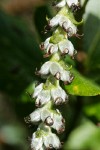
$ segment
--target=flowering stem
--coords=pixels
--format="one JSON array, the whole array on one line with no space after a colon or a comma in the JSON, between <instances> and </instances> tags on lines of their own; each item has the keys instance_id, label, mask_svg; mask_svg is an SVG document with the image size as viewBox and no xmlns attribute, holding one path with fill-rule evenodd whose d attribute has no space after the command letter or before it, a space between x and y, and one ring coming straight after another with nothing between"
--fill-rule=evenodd
<instances>
[{"instance_id":1,"label":"flowering stem","mask_svg":"<svg viewBox=\"0 0 100 150\"><path fill-rule=\"evenodd\" d=\"M46 80L45 83L42 83L35 87L34 91L31 98L35 99L35 104L37 108L27 117L25 119L28 123L30 122L34 124L34 123L38 123L39 125L36 132L34 132L32 137L31 146L32 150L37 150L56 149L60 149L61 147L61 143L57 135L53 133L52 132L52 128L56 130L58 134L59 134L65 131L65 121L60 111L54 107L52 106L57 106L68 102L68 95L60 85L60 81L61 81L65 84L71 84L73 77L70 71L71 69L65 63L62 56L69 55L72 59L76 53L76 52L73 45L69 39L69 38L73 36L80 37L77 33L77 25L81 24L83 22L77 22L74 17L72 10L75 11L79 8L79 5L78 0L61 0L58 2L54 2L56 8L57 6L59 10L57 14L52 19L48 20L48 24L45 28L45 32L47 32L52 28L57 28L53 32L50 38L49 36L40 46L40 49L44 51L44 58L46 57L50 57L49 61L45 62L37 73L39 75Z\"/></svg>"}]
</instances>

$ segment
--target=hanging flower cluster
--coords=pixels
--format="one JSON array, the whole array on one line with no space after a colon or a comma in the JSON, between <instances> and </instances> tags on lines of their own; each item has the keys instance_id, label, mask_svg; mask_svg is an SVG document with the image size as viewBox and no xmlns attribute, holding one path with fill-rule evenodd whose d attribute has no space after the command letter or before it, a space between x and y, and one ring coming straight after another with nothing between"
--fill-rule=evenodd
<instances>
[{"instance_id":1,"label":"hanging flower cluster","mask_svg":"<svg viewBox=\"0 0 100 150\"><path fill-rule=\"evenodd\" d=\"M72 58L74 58L75 53L76 55L76 50L75 50L73 45L69 39L70 37L74 36L78 37L77 31L77 25L81 23L82 22L78 23L74 18L73 11L75 11L79 8L79 4L78 0L58 0L54 1L53 5L58 8L59 11L57 12L56 16L51 19L47 19L48 23L45 27L45 32L54 28L53 32L51 37L48 37L45 41L40 44L40 48L44 53L44 57L50 57L50 60L44 63L41 67L39 71L35 71L37 75L42 76L40 77L46 80L45 84L44 82L35 87L32 97L35 101L35 104L37 108L27 117L25 119L26 123L39 124L37 131L33 134L31 142L31 146L32 150L39 150L56 149L60 149L61 147L61 143L57 135L53 133L52 132L52 128L56 130L58 134L64 132L65 128L65 121L62 115L58 109L54 109L54 106L57 106L66 103L68 100L68 95L60 85L60 82L63 82L65 84L69 84L73 81L73 76L70 71L70 68L64 63L63 58L64 55L68 55Z\"/></svg>"}]
</instances>

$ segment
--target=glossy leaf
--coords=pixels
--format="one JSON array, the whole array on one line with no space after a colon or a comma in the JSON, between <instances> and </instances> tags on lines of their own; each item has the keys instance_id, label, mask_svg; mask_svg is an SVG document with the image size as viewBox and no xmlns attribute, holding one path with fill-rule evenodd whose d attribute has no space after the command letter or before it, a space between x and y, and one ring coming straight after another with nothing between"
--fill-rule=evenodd
<instances>
[{"instance_id":1,"label":"glossy leaf","mask_svg":"<svg viewBox=\"0 0 100 150\"><path fill-rule=\"evenodd\" d=\"M100 87L96 84L88 79L84 77L79 73L75 70L73 68L72 73L73 73L75 77L73 81L70 85L66 85L65 88L69 94L73 95L82 96L95 96L100 94Z\"/></svg>"}]
</instances>

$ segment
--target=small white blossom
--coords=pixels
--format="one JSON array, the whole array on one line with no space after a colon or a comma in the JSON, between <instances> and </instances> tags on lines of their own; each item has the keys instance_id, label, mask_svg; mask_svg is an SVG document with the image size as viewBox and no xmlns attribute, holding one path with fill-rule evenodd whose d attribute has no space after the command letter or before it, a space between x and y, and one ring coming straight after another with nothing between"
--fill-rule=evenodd
<instances>
[{"instance_id":1,"label":"small white blossom","mask_svg":"<svg viewBox=\"0 0 100 150\"><path fill-rule=\"evenodd\" d=\"M67 3L70 8L73 4L77 6L79 5L79 0L66 0Z\"/></svg>"},{"instance_id":2,"label":"small white blossom","mask_svg":"<svg viewBox=\"0 0 100 150\"><path fill-rule=\"evenodd\" d=\"M48 40L44 40L46 41L40 45L40 49L41 47L42 51L43 49L46 54L43 56L47 57L54 53L58 52L58 44L56 44L50 43L50 38L46 39Z\"/></svg>"},{"instance_id":3,"label":"small white blossom","mask_svg":"<svg viewBox=\"0 0 100 150\"><path fill-rule=\"evenodd\" d=\"M30 122L34 123L38 123L41 119L41 109L37 108L39 109L37 109L28 116L24 118L25 122L28 123L32 123Z\"/></svg>"},{"instance_id":4,"label":"small white blossom","mask_svg":"<svg viewBox=\"0 0 100 150\"><path fill-rule=\"evenodd\" d=\"M47 55L47 56L51 56L50 55L55 53L59 51L58 50L60 51L62 55L65 54L67 54L71 56L72 57L74 57L75 53L75 50L73 45L68 39L64 39L60 42L56 44L50 43L50 38L48 38L48 45L47 43L47 39L44 43L44 47L43 48L43 43L40 45L42 45L42 49L44 49L44 50Z\"/></svg>"},{"instance_id":5,"label":"small white blossom","mask_svg":"<svg viewBox=\"0 0 100 150\"><path fill-rule=\"evenodd\" d=\"M61 16L60 19L59 25L62 27L63 27L63 28L67 33L69 37L70 37L76 34L77 32L77 28L67 17L63 15L59 15Z\"/></svg>"},{"instance_id":6,"label":"small white blossom","mask_svg":"<svg viewBox=\"0 0 100 150\"><path fill-rule=\"evenodd\" d=\"M55 6L60 8L65 6L66 4L66 0L60 0L62 1L58 2Z\"/></svg>"},{"instance_id":7,"label":"small white blossom","mask_svg":"<svg viewBox=\"0 0 100 150\"><path fill-rule=\"evenodd\" d=\"M38 130L34 133L33 134L31 142L31 149L34 150L40 150L53 149L53 148L57 149L61 148L61 144L59 138L54 134L50 131L46 130L48 131L46 131L42 129L38 128Z\"/></svg>"},{"instance_id":8,"label":"small white blossom","mask_svg":"<svg viewBox=\"0 0 100 150\"><path fill-rule=\"evenodd\" d=\"M53 100L53 102L57 105L59 105L63 103L67 102L68 98L68 95L66 93L59 85L55 87L54 86L51 88L47 87L49 88L47 90L43 89L43 83L41 84L36 87L32 96L32 98L36 98L36 99L35 103L37 107L40 107L45 104L51 100ZM67 81L66 79L68 78L67 75L68 77L67 72L69 71L65 71L65 74L64 72L61 78L63 81L63 78L66 82ZM38 96L37 93L37 88L38 90L41 86L42 84L42 89L38 92ZM36 118L35 115L36 114L38 113L38 108L34 115L34 118ZM59 78L57 75L56 73L56 77ZM52 72L53 74L55 73L53 72Z\"/></svg>"},{"instance_id":9,"label":"small white blossom","mask_svg":"<svg viewBox=\"0 0 100 150\"><path fill-rule=\"evenodd\" d=\"M51 89L51 93L52 97L53 100L56 105L59 105L66 102L67 99L68 101L68 96L63 89L59 86L57 87L59 88Z\"/></svg>"},{"instance_id":10,"label":"small white blossom","mask_svg":"<svg viewBox=\"0 0 100 150\"><path fill-rule=\"evenodd\" d=\"M40 111L42 111L40 109L36 109L33 113L30 114L30 118L31 122L35 123L40 121L41 119Z\"/></svg>"},{"instance_id":11,"label":"small white blossom","mask_svg":"<svg viewBox=\"0 0 100 150\"><path fill-rule=\"evenodd\" d=\"M50 43L48 44L46 49L44 49L46 54L45 53L44 57L48 57L52 54L57 52L58 50L58 45L56 44Z\"/></svg>"},{"instance_id":12,"label":"small white blossom","mask_svg":"<svg viewBox=\"0 0 100 150\"><path fill-rule=\"evenodd\" d=\"M35 103L37 107L38 107L45 104L50 101L50 90L42 90L38 95Z\"/></svg>"},{"instance_id":13,"label":"small white blossom","mask_svg":"<svg viewBox=\"0 0 100 150\"><path fill-rule=\"evenodd\" d=\"M31 144L31 149L34 150L41 150L41 149L43 145L43 140L42 136L38 137L36 136L36 132L35 132L32 137Z\"/></svg>"},{"instance_id":14,"label":"small white blossom","mask_svg":"<svg viewBox=\"0 0 100 150\"><path fill-rule=\"evenodd\" d=\"M50 67L52 63L53 62L49 61L45 63L42 65L40 72L39 70L39 72L40 74L45 75L49 74L50 68Z\"/></svg>"},{"instance_id":15,"label":"small white blossom","mask_svg":"<svg viewBox=\"0 0 100 150\"><path fill-rule=\"evenodd\" d=\"M50 70L49 70L51 74L57 78L59 81L61 78L61 76L64 70L62 66L58 63L56 62L52 62L51 67L50 65Z\"/></svg>"},{"instance_id":16,"label":"small white blossom","mask_svg":"<svg viewBox=\"0 0 100 150\"><path fill-rule=\"evenodd\" d=\"M50 39L50 37L46 39L45 42L43 42L40 46L41 50L43 50L47 49Z\"/></svg>"},{"instance_id":17,"label":"small white blossom","mask_svg":"<svg viewBox=\"0 0 100 150\"><path fill-rule=\"evenodd\" d=\"M56 130L57 130L58 133L62 133L65 129L65 125L63 120L64 120L60 112L58 111L60 110L53 111L46 109L44 109L41 113L41 120L45 122L46 124L46 125L50 126Z\"/></svg>"},{"instance_id":18,"label":"small white blossom","mask_svg":"<svg viewBox=\"0 0 100 150\"><path fill-rule=\"evenodd\" d=\"M42 121L48 126L50 126L56 130L57 130L58 133L62 133L65 129L64 119L63 118L61 114L57 109L54 111L45 107L37 109L31 113L27 118L26 116L26 122L28 118L30 118L30 122L28 119L29 122L27 123L36 123L40 121Z\"/></svg>"},{"instance_id":19,"label":"small white blossom","mask_svg":"<svg viewBox=\"0 0 100 150\"><path fill-rule=\"evenodd\" d=\"M59 149L61 148L61 144L59 138L55 135L57 134L49 133L48 135L43 137L45 147L49 149L54 149L52 148Z\"/></svg>"},{"instance_id":20,"label":"small white blossom","mask_svg":"<svg viewBox=\"0 0 100 150\"><path fill-rule=\"evenodd\" d=\"M73 75L71 75L69 71L66 71L64 70L61 76L61 80L64 81L64 84L70 84L74 78Z\"/></svg>"},{"instance_id":21,"label":"small white blossom","mask_svg":"<svg viewBox=\"0 0 100 150\"><path fill-rule=\"evenodd\" d=\"M71 83L72 79L72 77L70 73L71 72L64 69L63 68L59 63L55 62L47 61L49 62L44 63L41 68L39 72L40 75L48 75L50 72L54 77L55 75L56 79L61 80L67 83Z\"/></svg>"},{"instance_id":22,"label":"small white blossom","mask_svg":"<svg viewBox=\"0 0 100 150\"><path fill-rule=\"evenodd\" d=\"M70 56L74 56L74 52L75 50L73 44L68 40L61 40L63 41L59 42L58 46L59 44L59 50L60 50L62 54L66 54L67 52Z\"/></svg>"},{"instance_id":23,"label":"small white blossom","mask_svg":"<svg viewBox=\"0 0 100 150\"><path fill-rule=\"evenodd\" d=\"M60 111L59 114L54 114L53 118L54 122L52 126L51 127L57 130L58 133L61 133L65 131L65 120L63 119L61 113L60 115Z\"/></svg>"},{"instance_id":24,"label":"small white blossom","mask_svg":"<svg viewBox=\"0 0 100 150\"><path fill-rule=\"evenodd\" d=\"M60 22L62 15L58 14L55 16L50 20L49 21L49 26L52 27L58 26Z\"/></svg>"},{"instance_id":25,"label":"small white blossom","mask_svg":"<svg viewBox=\"0 0 100 150\"><path fill-rule=\"evenodd\" d=\"M63 28L67 33L69 37L74 36L72 35L76 35L77 31L77 27L65 16L60 14L58 14L50 20L49 21L49 25L50 27L54 27L58 25L60 25L62 28L63 26Z\"/></svg>"},{"instance_id":26,"label":"small white blossom","mask_svg":"<svg viewBox=\"0 0 100 150\"><path fill-rule=\"evenodd\" d=\"M55 6L60 8L65 6L67 4L70 8L72 5L79 6L79 0L61 0L61 1L55 4Z\"/></svg>"},{"instance_id":27,"label":"small white blossom","mask_svg":"<svg viewBox=\"0 0 100 150\"><path fill-rule=\"evenodd\" d=\"M58 15L54 16L50 21L49 19L49 25L50 27L54 27L58 25L61 19L62 15L56 14Z\"/></svg>"},{"instance_id":28,"label":"small white blossom","mask_svg":"<svg viewBox=\"0 0 100 150\"><path fill-rule=\"evenodd\" d=\"M37 107L40 107L50 101L50 90L47 90L43 89L43 83L42 83L36 87L35 88L33 95L32 93L32 98L36 98L36 99L35 103ZM38 88L39 90L37 93Z\"/></svg>"},{"instance_id":29,"label":"small white blossom","mask_svg":"<svg viewBox=\"0 0 100 150\"><path fill-rule=\"evenodd\" d=\"M37 97L38 94L42 91L43 87L43 83L40 84L36 87L35 88L34 92L32 96L33 97L35 97L33 98Z\"/></svg>"}]
</instances>

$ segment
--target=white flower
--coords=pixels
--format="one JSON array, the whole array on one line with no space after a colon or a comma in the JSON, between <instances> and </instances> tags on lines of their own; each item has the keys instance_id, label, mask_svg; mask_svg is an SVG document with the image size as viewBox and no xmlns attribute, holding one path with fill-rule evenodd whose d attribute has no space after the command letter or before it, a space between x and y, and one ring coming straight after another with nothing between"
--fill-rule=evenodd
<instances>
[{"instance_id":1,"label":"white flower","mask_svg":"<svg viewBox=\"0 0 100 150\"><path fill-rule=\"evenodd\" d=\"M37 138L36 132L35 132L32 137L31 144L31 149L34 150L41 150L41 149L43 145L43 140L42 136L38 137ZM38 131L37 130L37 132L38 132Z\"/></svg>"},{"instance_id":2,"label":"white flower","mask_svg":"<svg viewBox=\"0 0 100 150\"><path fill-rule=\"evenodd\" d=\"M57 130L58 133L62 133L65 129L64 119L63 118L60 112L58 111L60 110L52 111L47 109L43 109L43 111L41 111L41 120L45 122L46 124L46 125L50 126L56 130Z\"/></svg>"},{"instance_id":3,"label":"white flower","mask_svg":"<svg viewBox=\"0 0 100 150\"><path fill-rule=\"evenodd\" d=\"M43 85L45 84L42 83L36 87L35 88L35 89L32 95L32 98L36 98L36 99L35 103L37 107L40 107L48 102L49 102L51 97L50 96L50 90L43 89ZM36 113L37 113L37 112L36 111Z\"/></svg>"},{"instance_id":4,"label":"white flower","mask_svg":"<svg viewBox=\"0 0 100 150\"><path fill-rule=\"evenodd\" d=\"M54 27L58 25L62 16L62 15L57 14L57 15L50 20L49 21L49 25L50 27Z\"/></svg>"},{"instance_id":5,"label":"white flower","mask_svg":"<svg viewBox=\"0 0 100 150\"><path fill-rule=\"evenodd\" d=\"M43 51L47 54L43 56L47 57L50 56L52 54L57 52L58 50L58 44L56 44L50 43L50 37L46 39L45 42L43 42L40 46L41 50L45 50Z\"/></svg>"},{"instance_id":6,"label":"white flower","mask_svg":"<svg viewBox=\"0 0 100 150\"><path fill-rule=\"evenodd\" d=\"M40 114L41 110L40 109L36 109L33 113L30 114L30 119L32 123L39 122L41 119L41 115Z\"/></svg>"},{"instance_id":7,"label":"white flower","mask_svg":"<svg viewBox=\"0 0 100 150\"><path fill-rule=\"evenodd\" d=\"M40 84L36 87L35 88L34 92L32 96L33 98L34 96L34 98L38 96L38 94L42 91L43 87L43 83Z\"/></svg>"},{"instance_id":8,"label":"white flower","mask_svg":"<svg viewBox=\"0 0 100 150\"><path fill-rule=\"evenodd\" d=\"M40 74L45 75L49 74L50 68L50 67L52 63L53 62L49 61L45 63L42 65L40 72L39 70L39 72Z\"/></svg>"},{"instance_id":9,"label":"white flower","mask_svg":"<svg viewBox=\"0 0 100 150\"><path fill-rule=\"evenodd\" d=\"M66 4L66 0L61 0L60 2L56 3L55 4L56 7L60 8L65 6Z\"/></svg>"},{"instance_id":10,"label":"white flower","mask_svg":"<svg viewBox=\"0 0 100 150\"><path fill-rule=\"evenodd\" d=\"M43 50L47 49L50 39L50 37L46 39L45 42L43 42L40 46L41 50Z\"/></svg>"},{"instance_id":11,"label":"white flower","mask_svg":"<svg viewBox=\"0 0 100 150\"><path fill-rule=\"evenodd\" d=\"M59 50L60 50L62 54L69 54L70 56L74 56L74 52L75 52L73 44L68 40L61 40L63 41L59 42L58 46L59 44Z\"/></svg>"},{"instance_id":12,"label":"white flower","mask_svg":"<svg viewBox=\"0 0 100 150\"><path fill-rule=\"evenodd\" d=\"M59 88L51 89L51 95L53 100L56 105L59 105L66 102L68 100L68 96L63 89L59 86L57 87Z\"/></svg>"},{"instance_id":13,"label":"white flower","mask_svg":"<svg viewBox=\"0 0 100 150\"><path fill-rule=\"evenodd\" d=\"M36 123L40 121L42 121L48 126L50 126L56 130L57 130L58 133L62 133L65 129L64 119L63 118L61 114L57 109L54 111L49 108L45 106L41 108L39 108L34 111L27 117L25 118L26 122L29 117L31 119L27 121L30 121L27 123L32 123L32 124Z\"/></svg>"},{"instance_id":14,"label":"white flower","mask_svg":"<svg viewBox=\"0 0 100 150\"><path fill-rule=\"evenodd\" d=\"M35 103L37 107L38 107L45 104L50 101L50 90L42 90L38 95Z\"/></svg>"},{"instance_id":15,"label":"white flower","mask_svg":"<svg viewBox=\"0 0 100 150\"><path fill-rule=\"evenodd\" d=\"M46 130L48 131L46 131L42 129L38 128L38 130L34 133L33 134L31 142L31 146L32 150L43 150L50 149L54 148L57 149L61 148L61 144L59 138L54 134L50 131Z\"/></svg>"},{"instance_id":16,"label":"white flower","mask_svg":"<svg viewBox=\"0 0 100 150\"><path fill-rule=\"evenodd\" d=\"M79 0L61 0L61 1L55 4L55 6L60 8L65 6L67 4L70 8L73 4L74 5L78 6L79 4Z\"/></svg>"},{"instance_id":17,"label":"white flower","mask_svg":"<svg viewBox=\"0 0 100 150\"><path fill-rule=\"evenodd\" d=\"M73 4L77 6L79 5L79 0L66 0L67 3L70 8Z\"/></svg>"},{"instance_id":18,"label":"white flower","mask_svg":"<svg viewBox=\"0 0 100 150\"><path fill-rule=\"evenodd\" d=\"M50 27L54 27L58 25L60 25L62 28L63 26L63 28L67 33L69 37L74 36L72 35L76 35L77 31L77 27L65 16L60 14L58 14L50 20L49 21L49 25Z\"/></svg>"},{"instance_id":19,"label":"white flower","mask_svg":"<svg viewBox=\"0 0 100 150\"><path fill-rule=\"evenodd\" d=\"M63 56L63 54L68 54L72 57L74 57L75 53L75 50L73 45L68 39L64 39L60 42L56 44L50 43L50 38L48 38L44 43L44 47L43 47L43 43L41 44L42 46L42 50L43 48L45 52L47 56L49 56L54 53L55 53L59 50Z\"/></svg>"},{"instance_id":20,"label":"white flower","mask_svg":"<svg viewBox=\"0 0 100 150\"><path fill-rule=\"evenodd\" d=\"M48 75L50 72L54 77L55 75L56 79L61 80L67 83L71 83L72 79L72 77L70 73L71 72L64 69L63 68L59 63L55 62L47 61L49 62L44 63L41 68L39 72L40 75Z\"/></svg>"},{"instance_id":21,"label":"white flower","mask_svg":"<svg viewBox=\"0 0 100 150\"><path fill-rule=\"evenodd\" d=\"M39 109L37 109L28 116L24 118L25 122L28 123L32 123L30 122L35 123L36 123L40 121L41 119L41 109L37 108Z\"/></svg>"},{"instance_id":22,"label":"white flower","mask_svg":"<svg viewBox=\"0 0 100 150\"><path fill-rule=\"evenodd\" d=\"M69 37L74 36L72 35L76 35L77 31L77 27L65 16L62 15L62 16L59 23L60 26L63 27L63 28L67 33Z\"/></svg>"},{"instance_id":23,"label":"white flower","mask_svg":"<svg viewBox=\"0 0 100 150\"><path fill-rule=\"evenodd\" d=\"M67 17L63 15L59 15L61 16L60 19L59 25L62 27L63 27L63 28L67 33L69 37L70 37L76 34L77 32L77 28Z\"/></svg>"},{"instance_id":24,"label":"white flower","mask_svg":"<svg viewBox=\"0 0 100 150\"><path fill-rule=\"evenodd\" d=\"M43 136L43 139L45 147L49 149L53 149L53 148L57 149L61 148L61 144L59 138L55 135L57 134L50 133L46 136Z\"/></svg>"},{"instance_id":25,"label":"white flower","mask_svg":"<svg viewBox=\"0 0 100 150\"><path fill-rule=\"evenodd\" d=\"M46 55L44 56L46 57L52 54L57 52L58 50L58 46L59 45L48 42L50 41L50 38L47 38L44 43L43 42L40 46L41 49L45 51Z\"/></svg>"},{"instance_id":26,"label":"white flower","mask_svg":"<svg viewBox=\"0 0 100 150\"><path fill-rule=\"evenodd\" d=\"M52 126L51 127L57 130L58 133L61 133L65 131L65 120L63 119L61 114L60 113L58 114L55 113L53 117L54 122Z\"/></svg>"},{"instance_id":27,"label":"white flower","mask_svg":"<svg viewBox=\"0 0 100 150\"><path fill-rule=\"evenodd\" d=\"M36 87L32 96L32 98L36 98L36 102L35 103L37 107L39 107L45 104L51 100L53 100L53 102L57 105L59 105L63 103L67 102L68 98L68 95L66 93L59 85L55 87L54 85L52 88L48 86L48 89L47 90L43 89L43 83L42 83ZM65 74L65 76L64 78L64 73L61 78L62 79L66 78L65 79L65 81L68 77L66 76L66 72ZM34 115L34 118L36 118L35 114L39 113L38 112L38 110L37 110ZM57 73L56 76L57 78ZM42 88L40 87L42 86ZM41 91L40 89L41 88ZM37 91L38 90L40 91Z\"/></svg>"},{"instance_id":28,"label":"white flower","mask_svg":"<svg viewBox=\"0 0 100 150\"><path fill-rule=\"evenodd\" d=\"M58 14L55 16L50 20L49 19L49 23L48 21L50 27L54 27L58 25L59 25L59 23L61 19L61 18L63 15Z\"/></svg>"}]
</instances>

